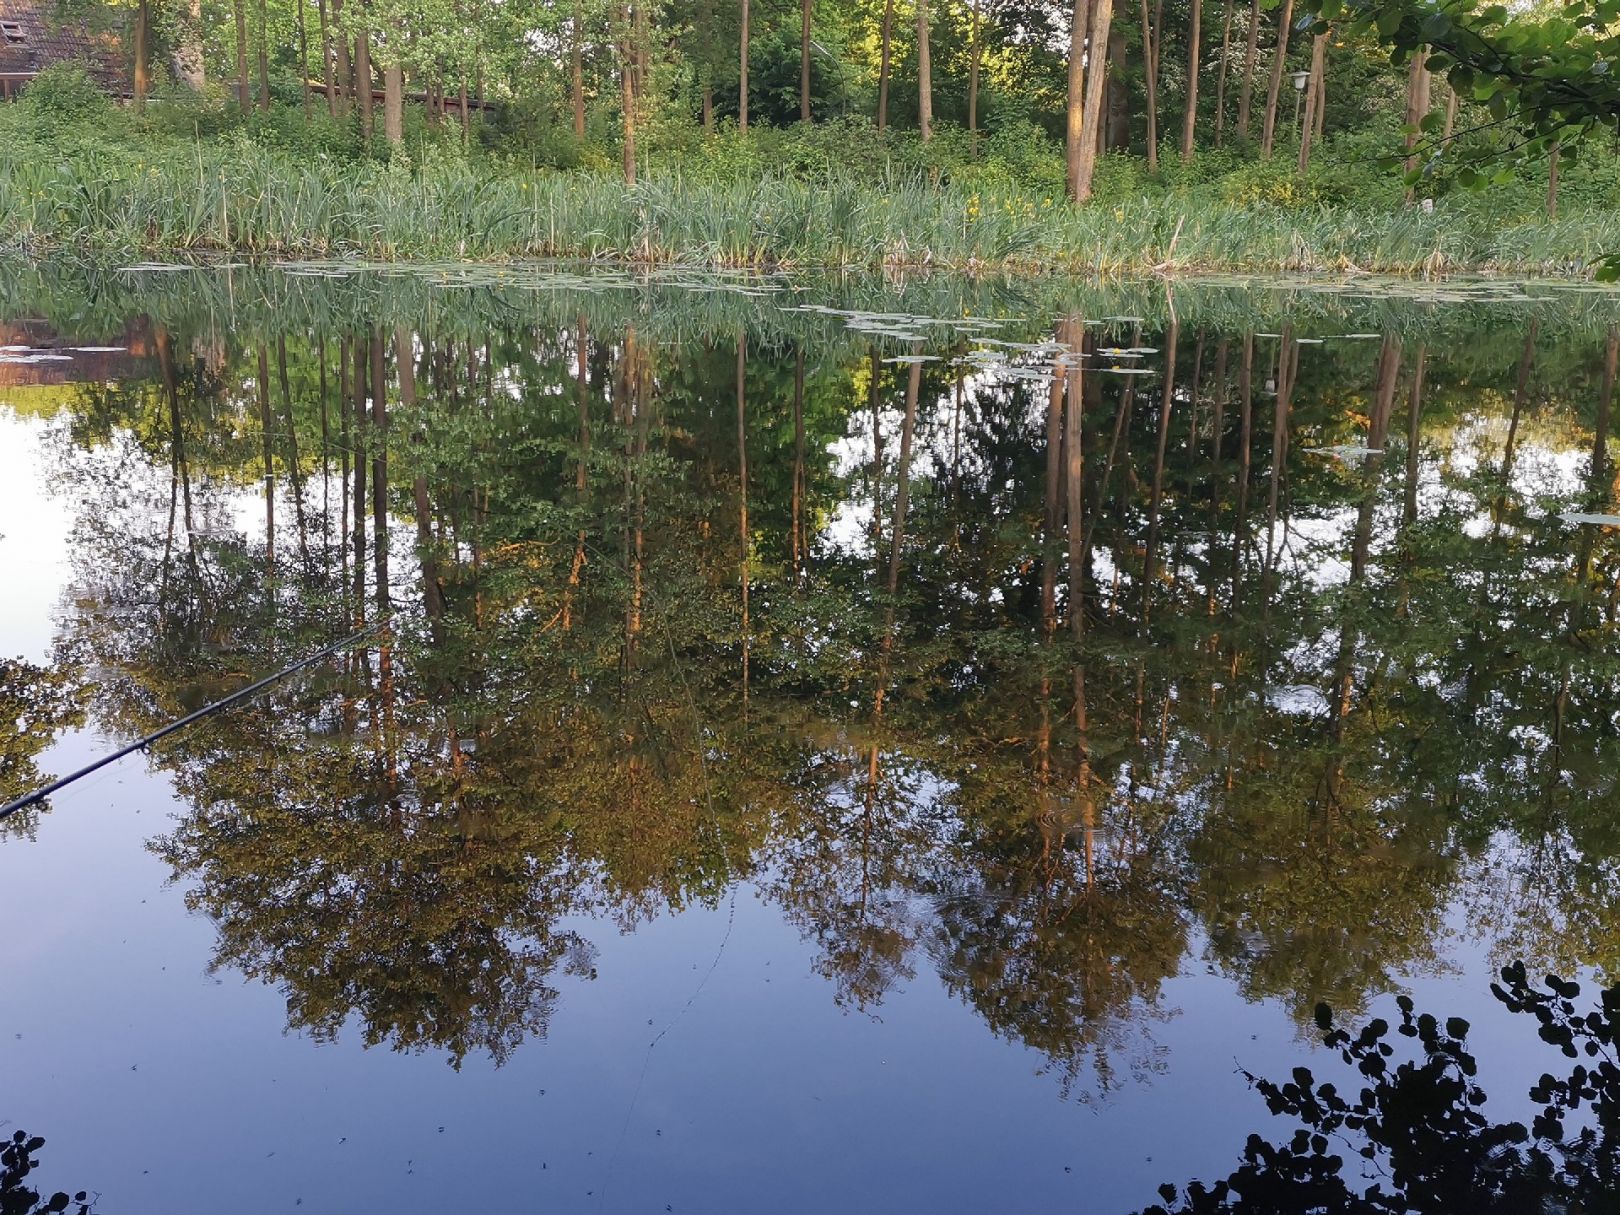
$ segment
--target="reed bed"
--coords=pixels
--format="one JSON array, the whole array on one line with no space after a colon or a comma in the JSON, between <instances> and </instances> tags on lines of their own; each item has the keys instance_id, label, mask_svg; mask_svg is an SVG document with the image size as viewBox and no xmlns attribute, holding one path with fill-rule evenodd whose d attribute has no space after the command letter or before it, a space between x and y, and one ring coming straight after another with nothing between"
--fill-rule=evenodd
<instances>
[{"instance_id":1,"label":"reed bed","mask_svg":"<svg viewBox=\"0 0 1620 1215\"><path fill-rule=\"evenodd\" d=\"M491 260L550 257L719 267L828 269L932 266L951 270L1131 274L1147 271L1363 271L1410 275L1476 270L1532 274L1582 275L1602 253L1620 249L1620 211L1583 211L1552 220L1491 215L1485 199L1435 208L1374 212L1232 204L1172 195L1078 205L1016 191L985 192L898 174L883 182L776 178L714 184L658 175L629 188L612 174L503 171L452 160L416 168L310 162L247 143L175 144L125 150L100 144L54 156L0 152L0 245L27 252L73 247L135 257L225 253L283 258L450 259Z\"/></svg>"}]
</instances>

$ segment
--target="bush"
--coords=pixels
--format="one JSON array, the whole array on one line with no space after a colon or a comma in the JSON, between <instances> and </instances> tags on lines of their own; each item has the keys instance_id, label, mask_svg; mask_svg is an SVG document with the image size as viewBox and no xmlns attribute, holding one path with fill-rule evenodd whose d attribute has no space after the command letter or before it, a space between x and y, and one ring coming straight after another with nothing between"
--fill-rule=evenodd
<instances>
[{"instance_id":1,"label":"bush","mask_svg":"<svg viewBox=\"0 0 1620 1215\"><path fill-rule=\"evenodd\" d=\"M46 68L24 89L21 108L30 128L37 136L53 139L69 133L98 131L114 117L114 107L110 99L80 64L58 63Z\"/></svg>"}]
</instances>

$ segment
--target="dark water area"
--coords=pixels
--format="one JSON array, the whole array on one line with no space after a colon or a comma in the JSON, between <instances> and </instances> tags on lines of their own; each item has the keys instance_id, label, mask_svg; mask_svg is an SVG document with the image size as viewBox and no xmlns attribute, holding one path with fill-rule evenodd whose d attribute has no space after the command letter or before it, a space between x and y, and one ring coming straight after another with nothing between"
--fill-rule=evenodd
<instances>
[{"instance_id":1,"label":"dark water area","mask_svg":"<svg viewBox=\"0 0 1620 1215\"><path fill-rule=\"evenodd\" d=\"M558 269L134 268L109 273L13 265L0 281L0 800L8 800L362 628L381 626L345 650L0 822L0 1129L44 1136L36 1184L97 1195L96 1211L1130 1212L1154 1202L1159 1184L1224 1176L1270 1116L1246 1076L1335 1066L1311 1018L1320 1001L1354 1027L1402 997L1469 1022L1500 1115L1549 1064L1488 986L1508 961L1591 981L1620 979L1620 532L1611 433L1620 295L1560 284L824 282Z\"/></svg>"}]
</instances>

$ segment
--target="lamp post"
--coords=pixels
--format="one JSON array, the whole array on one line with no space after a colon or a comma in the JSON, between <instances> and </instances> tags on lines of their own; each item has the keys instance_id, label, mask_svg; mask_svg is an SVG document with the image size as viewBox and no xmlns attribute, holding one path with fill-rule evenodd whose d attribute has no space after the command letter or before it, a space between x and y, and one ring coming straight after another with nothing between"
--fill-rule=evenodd
<instances>
[{"instance_id":1,"label":"lamp post","mask_svg":"<svg viewBox=\"0 0 1620 1215\"><path fill-rule=\"evenodd\" d=\"M1296 71L1291 73L1291 77L1296 93L1294 111L1294 123L1297 139L1300 132L1299 124L1300 114L1300 106L1304 91L1311 74L1309 71Z\"/></svg>"}]
</instances>

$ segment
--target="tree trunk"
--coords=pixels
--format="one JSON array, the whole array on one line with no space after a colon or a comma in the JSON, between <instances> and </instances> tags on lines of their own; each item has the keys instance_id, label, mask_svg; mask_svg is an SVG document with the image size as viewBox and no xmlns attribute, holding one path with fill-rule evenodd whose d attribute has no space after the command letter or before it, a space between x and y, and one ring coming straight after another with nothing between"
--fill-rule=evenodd
<instances>
[{"instance_id":1,"label":"tree trunk","mask_svg":"<svg viewBox=\"0 0 1620 1215\"><path fill-rule=\"evenodd\" d=\"M245 8L245 0L233 0L233 8L235 27L236 71L237 77L237 98L239 110L246 112L250 106L250 93Z\"/></svg>"},{"instance_id":2,"label":"tree trunk","mask_svg":"<svg viewBox=\"0 0 1620 1215\"><path fill-rule=\"evenodd\" d=\"M259 93L259 108L264 112L268 112L270 105L270 97L268 73L268 37L266 0L259 0L258 11L258 54L257 58Z\"/></svg>"},{"instance_id":3,"label":"tree trunk","mask_svg":"<svg viewBox=\"0 0 1620 1215\"><path fill-rule=\"evenodd\" d=\"M1426 47L1419 47L1413 54L1409 62L1405 119L1405 126L1416 129L1428 113L1430 106L1430 73L1425 65ZM1409 175L1417 170L1419 161L1415 151L1422 135L1414 129L1405 136L1405 149L1407 154L1404 164L1405 172ZM1413 197L1413 187L1409 186L1407 192L1408 201Z\"/></svg>"},{"instance_id":4,"label":"tree trunk","mask_svg":"<svg viewBox=\"0 0 1620 1215\"><path fill-rule=\"evenodd\" d=\"M1458 105L1458 98L1456 92L1448 86L1446 91L1447 97L1442 136L1442 146L1448 145L1453 135Z\"/></svg>"},{"instance_id":5,"label":"tree trunk","mask_svg":"<svg viewBox=\"0 0 1620 1215\"><path fill-rule=\"evenodd\" d=\"M1235 127L1241 139L1246 141L1250 135L1254 74L1257 58L1260 6L1260 0L1253 0L1248 20L1244 61Z\"/></svg>"},{"instance_id":6,"label":"tree trunk","mask_svg":"<svg viewBox=\"0 0 1620 1215\"><path fill-rule=\"evenodd\" d=\"M362 137L369 144L373 134L373 92L369 42L366 32L362 30L356 35L356 48L354 61L355 85L360 114Z\"/></svg>"},{"instance_id":7,"label":"tree trunk","mask_svg":"<svg viewBox=\"0 0 1620 1215\"><path fill-rule=\"evenodd\" d=\"M927 0L917 0L917 50L919 89L919 130L921 140L926 143L931 140L933 120L932 115L932 90Z\"/></svg>"},{"instance_id":8,"label":"tree trunk","mask_svg":"<svg viewBox=\"0 0 1620 1215\"><path fill-rule=\"evenodd\" d=\"M200 90L206 83L205 59L202 43L202 25L201 0L189 0L186 20L180 32L172 60L176 78L194 90Z\"/></svg>"},{"instance_id":9,"label":"tree trunk","mask_svg":"<svg viewBox=\"0 0 1620 1215\"><path fill-rule=\"evenodd\" d=\"M748 131L749 109L749 61L750 39L750 0L741 0L740 18L741 22L739 73L739 130L744 133Z\"/></svg>"},{"instance_id":10,"label":"tree trunk","mask_svg":"<svg viewBox=\"0 0 1620 1215\"><path fill-rule=\"evenodd\" d=\"M133 70L132 91L134 108L138 111L144 109L148 91L149 27L150 17L148 0L139 0L134 25Z\"/></svg>"},{"instance_id":11,"label":"tree trunk","mask_svg":"<svg viewBox=\"0 0 1620 1215\"><path fill-rule=\"evenodd\" d=\"M636 178L636 97L633 79L631 48L627 45L621 45L620 51L621 65L621 100L623 115L623 141L622 158L624 179L627 185L635 185ZM625 38L631 38L629 22L625 19Z\"/></svg>"},{"instance_id":12,"label":"tree trunk","mask_svg":"<svg viewBox=\"0 0 1620 1215\"><path fill-rule=\"evenodd\" d=\"M736 381L737 438L739 465L739 527L740 549L741 629L743 699L745 708L749 697L750 624L750 533L748 515L748 473L746 431L746 338L740 331L737 338Z\"/></svg>"},{"instance_id":13,"label":"tree trunk","mask_svg":"<svg viewBox=\"0 0 1620 1215\"><path fill-rule=\"evenodd\" d=\"M967 114L969 134L975 151L977 150L978 120L978 102L982 52L981 39L981 17L980 0L972 0L970 16L970 45Z\"/></svg>"},{"instance_id":14,"label":"tree trunk","mask_svg":"<svg viewBox=\"0 0 1620 1215\"><path fill-rule=\"evenodd\" d=\"M1086 49L1090 16L1090 0L1073 0L1067 80L1066 115L1066 180L1069 196L1077 201L1082 148L1091 129L1084 124Z\"/></svg>"},{"instance_id":15,"label":"tree trunk","mask_svg":"<svg viewBox=\"0 0 1620 1215\"><path fill-rule=\"evenodd\" d=\"M1181 157L1184 163L1192 161L1194 151L1194 141L1198 104L1202 9L1201 0L1192 0L1189 28L1188 67L1188 78L1184 122L1181 147Z\"/></svg>"},{"instance_id":16,"label":"tree trunk","mask_svg":"<svg viewBox=\"0 0 1620 1215\"><path fill-rule=\"evenodd\" d=\"M1309 165L1313 136L1316 128L1320 103L1319 90L1316 83L1323 70L1326 36L1325 32L1313 36L1310 83L1307 90L1306 114L1301 128L1300 141L1297 162L1297 172L1301 175L1305 174Z\"/></svg>"},{"instance_id":17,"label":"tree trunk","mask_svg":"<svg viewBox=\"0 0 1620 1215\"><path fill-rule=\"evenodd\" d=\"M312 105L308 59L307 30L304 0L297 0L297 33L299 44L299 71L304 121L308 124L312 111Z\"/></svg>"},{"instance_id":18,"label":"tree trunk","mask_svg":"<svg viewBox=\"0 0 1620 1215\"><path fill-rule=\"evenodd\" d=\"M390 145L397 148L403 144L403 118L404 84L402 67L396 61L384 67L384 114L385 136ZM429 92L430 106L432 93L430 88Z\"/></svg>"},{"instance_id":19,"label":"tree trunk","mask_svg":"<svg viewBox=\"0 0 1620 1215\"><path fill-rule=\"evenodd\" d=\"M460 111L461 129L461 138L464 146L468 143L470 134L469 94L467 78L464 73L460 79L458 101Z\"/></svg>"},{"instance_id":20,"label":"tree trunk","mask_svg":"<svg viewBox=\"0 0 1620 1215\"><path fill-rule=\"evenodd\" d=\"M1323 62L1316 67L1314 84L1316 99L1314 137L1318 143L1323 139L1325 125L1326 89L1325 60L1326 46L1323 47Z\"/></svg>"},{"instance_id":21,"label":"tree trunk","mask_svg":"<svg viewBox=\"0 0 1620 1215\"><path fill-rule=\"evenodd\" d=\"M326 0L319 0L318 11L320 42L322 53L322 81L325 93L329 115L335 118L338 113L338 109L333 70L333 51L327 12Z\"/></svg>"},{"instance_id":22,"label":"tree trunk","mask_svg":"<svg viewBox=\"0 0 1620 1215\"><path fill-rule=\"evenodd\" d=\"M1126 38L1123 30L1113 29L1106 40L1107 52L1106 87L1107 138L1105 146L1113 150L1126 151L1130 144L1129 82L1126 67Z\"/></svg>"},{"instance_id":23,"label":"tree trunk","mask_svg":"<svg viewBox=\"0 0 1620 1215\"><path fill-rule=\"evenodd\" d=\"M339 21L343 5L341 0L331 0L332 23L339 31L334 41L333 60L335 83L335 116L346 117L355 98L353 87L353 65L347 36L342 34Z\"/></svg>"},{"instance_id":24,"label":"tree trunk","mask_svg":"<svg viewBox=\"0 0 1620 1215\"><path fill-rule=\"evenodd\" d=\"M1558 196L1561 140L1555 139L1551 150L1549 162L1549 181L1546 202L1548 218L1554 220L1558 219Z\"/></svg>"},{"instance_id":25,"label":"tree trunk","mask_svg":"<svg viewBox=\"0 0 1620 1215\"><path fill-rule=\"evenodd\" d=\"M1082 130L1093 130L1101 119L1104 81L1107 73L1107 63L1094 57L1086 80ZM1082 139L1080 159L1072 193L1077 202L1090 199L1097 156L1096 143L1090 139ZM1095 47L1106 47L1110 45L1110 29L1113 0L1094 0L1091 17L1091 44Z\"/></svg>"},{"instance_id":26,"label":"tree trunk","mask_svg":"<svg viewBox=\"0 0 1620 1215\"><path fill-rule=\"evenodd\" d=\"M1150 17L1148 0L1140 0L1140 12L1142 29L1147 136L1147 165L1149 173L1157 173L1158 165L1157 83L1157 64L1158 60L1155 31Z\"/></svg>"},{"instance_id":27,"label":"tree trunk","mask_svg":"<svg viewBox=\"0 0 1620 1215\"><path fill-rule=\"evenodd\" d=\"M1216 95L1215 145L1220 148L1224 142L1226 85L1229 69L1229 58L1230 36L1234 12L1233 0L1227 0L1219 59Z\"/></svg>"},{"instance_id":28,"label":"tree trunk","mask_svg":"<svg viewBox=\"0 0 1620 1215\"><path fill-rule=\"evenodd\" d=\"M706 82L703 89L702 106L702 125L705 136L712 136L714 127L714 114L713 91L712 85Z\"/></svg>"},{"instance_id":29,"label":"tree trunk","mask_svg":"<svg viewBox=\"0 0 1620 1215\"><path fill-rule=\"evenodd\" d=\"M1293 0L1283 0L1283 7L1278 26L1278 38L1269 82L1262 129L1261 158L1269 160L1273 154L1278 105L1283 74L1285 69L1289 35L1292 20Z\"/></svg>"},{"instance_id":30,"label":"tree trunk","mask_svg":"<svg viewBox=\"0 0 1620 1215\"><path fill-rule=\"evenodd\" d=\"M801 0L800 79L800 120L808 124L812 121L811 100L811 56L812 10L813 0Z\"/></svg>"},{"instance_id":31,"label":"tree trunk","mask_svg":"<svg viewBox=\"0 0 1620 1215\"><path fill-rule=\"evenodd\" d=\"M573 34L571 52L571 102L574 134L576 139L583 140L585 136L586 124L583 72L583 50L584 38L582 5L577 4L573 20Z\"/></svg>"},{"instance_id":32,"label":"tree trunk","mask_svg":"<svg viewBox=\"0 0 1620 1215\"><path fill-rule=\"evenodd\" d=\"M889 88L891 69L891 53L894 0L886 0L880 31L880 63L877 120L877 127L880 134L887 129Z\"/></svg>"}]
</instances>

